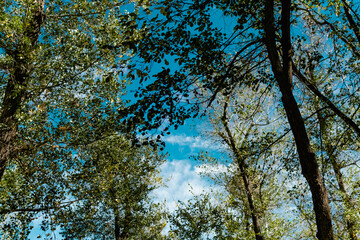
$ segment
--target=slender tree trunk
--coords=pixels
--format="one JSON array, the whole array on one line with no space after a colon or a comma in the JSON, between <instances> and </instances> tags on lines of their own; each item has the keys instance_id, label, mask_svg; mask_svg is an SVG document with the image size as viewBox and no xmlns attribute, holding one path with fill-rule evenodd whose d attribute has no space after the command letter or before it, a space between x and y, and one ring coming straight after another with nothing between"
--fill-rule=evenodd
<instances>
[{"instance_id":1,"label":"slender tree trunk","mask_svg":"<svg viewBox=\"0 0 360 240\"><path fill-rule=\"evenodd\" d=\"M298 106L292 92L292 74L291 51L290 26L290 13L291 0L282 0L282 10L281 17L282 37L281 41L283 56L283 63L282 65L277 51L275 30L274 23L274 0L265 0L265 17L264 22L265 42L274 75L282 94L282 101L291 129L293 133L302 169L302 173L309 185L312 195L313 205L316 218L317 230L317 237L321 240L333 240L334 238L328 196L319 168L315 155L311 147L303 119Z\"/></svg>"},{"instance_id":2,"label":"slender tree trunk","mask_svg":"<svg viewBox=\"0 0 360 240\"><path fill-rule=\"evenodd\" d=\"M249 205L253 226L254 231L256 240L265 240L262 233L258 214L257 213L256 207L253 200L253 191L248 175L245 160L241 155L235 139L232 134L229 128L227 120L227 110L228 104L226 101L225 103L223 111L222 123L225 129L227 135L225 141L227 143L234 154L236 159L236 161L240 171L240 174L244 183L247 198ZM249 129L248 133L251 131ZM246 135L245 139L248 137Z\"/></svg>"},{"instance_id":3,"label":"slender tree trunk","mask_svg":"<svg viewBox=\"0 0 360 240\"><path fill-rule=\"evenodd\" d=\"M12 49L6 51L6 55L11 56L15 63L8 69L10 77L5 90L5 94L0 109L0 180L2 179L7 163L14 151L14 142L16 138L18 124L16 116L26 98L25 96L28 78L32 70L32 52L35 50L40 32L41 26L44 20L44 0L34 0L33 5L30 6L30 10L31 16L23 22L24 28L23 39Z\"/></svg>"},{"instance_id":4,"label":"slender tree trunk","mask_svg":"<svg viewBox=\"0 0 360 240\"><path fill-rule=\"evenodd\" d=\"M131 202L129 195L127 195L125 196L123 204L122 209L124 213L124 216L121 222L122 231L120 232L119 233L119 240L125 240L132 236L130 236L130 231L131 231L133 227L132 223L133 219L132 210L131 206L129 205ZM124 175L124 182L126 186L129 186L130 184L129 180L126 175L125 173ZM130 193L125 193L128 194Z\"/></svg>"},{"instance_id":5,"label":"slender tree trunk","mask_svg":"<svg viewBox=\"0 0 360 240\"><path fill-rule=\"evenodd\" d=\"M111 186L109 193L110 193L110 197L112 200L113 206L112 206L114 218L114 230L115 240L122 240L127 238L122 238L121 225L120 213L119 206L116 200L117 198L116 192L115 190L115 186Z\"/></svg>"},{"instance_id":6,"label":"slender tree trunk","mask_svg":"<svg viewBox=\"0 0 360 240\"><path fill-rule=\"evenodd\" d=\"M116 196L114 187L113 185L110 189L110 196L114 205L112 206L113 210L114 220L114 230L115 240L123 240L127 239L127 235L124 235L124 231L126 230L121 231L121 222L119 206L116 200L117 196ZM125 230L125 227L124 228Z\"/></svg>"},{"instance_id":7,"label":"slender tree trunk","mask_svg":"<svg viewBox=\"0 0 360 240\"><path fill-rule=\"evenodd\" d=\"M130 232L132 225L131 226L132 217L131 208L125 204L124 215L125 213L124 220L123 229L119 237L120 240L125 240L129 238Z\"/></svg>"},{"instance_id":8,"label":"slender tree trunk","mask_svg":"<svg viewBox=\"0 0 360 240\"><path fill-rule=\"evenodd\" d=\"M264 239L261 228L259 219L255 205L253 199L253 190L251 185L248 179L248 175L246 169L244 165L244 160L242 159L238 159L237 161L241 176L243 180L249 205L251 213L252 220L254 227L255 236L256 240L264 240Z\"/></svg>"},{"instance_id":9,"label":"slender tree trunk","mask_svg":"<svg viewBox=\"0 0 360 240\"><path fill-rule=\"evenodd\" d=\"M116 206L113 208L114 214L114 228L115 236L115 240L121 240L120 235L120 221L119 210L118 206Z\"/></svg>"},{"instance_id":10,"label":"slender tree trunk","mask_svg":"<svg viewBox=\"0 0 360 240\"><path fill-rule=\"evenodd\" d=\"M337 180L338 186L341 192L342 192L344 204L346 209L352 208L353 204L352 203L351 198L347 192L346 189L344 182L343 176L340 169L341 169L339 165L334 157L330 155L330 160ZM349 239L351 240L355 240L359 239L356 234L356 222L351 218L349 216L345 215L346 227L349 235ZM329 146L325 146L326 150L329 154Z\"/></svg>"}]
</instances>

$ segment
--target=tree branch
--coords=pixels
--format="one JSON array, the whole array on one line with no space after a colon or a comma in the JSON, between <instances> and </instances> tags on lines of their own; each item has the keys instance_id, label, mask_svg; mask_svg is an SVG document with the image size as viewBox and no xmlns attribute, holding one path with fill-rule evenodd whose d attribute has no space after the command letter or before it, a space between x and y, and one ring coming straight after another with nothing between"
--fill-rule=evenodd
<instances>
[{"instance_id":1,"label":"tree branch","mask_svg":"<svg viewBox=\"0 0 360 240\"><path fill-rule=\"evenodd\" d=\"M332 100L329 99L318 90L313 84L309 82L305 76L296 68L295 64L293 64L294 73L300 81L301 82L312 92L324 102L325 102L332 111L338 116L349 126L354 130L360 140L360 129L358 125L350 118L345 114L330 101Z\"/></svg>"},{"instance_id":2,"label":"tree branch","mask_svg":"<svg viewBox=\"0 0 360 240\"><path fill-rule=\"evenodd\" d=\"M7 209L2 209L0 210L0 214L6 214L16 212L37 212L46 211L54 209L60 209L64 207L69 206L74 203L79 201L82 199L79 199L63 203L59 203L54 206L50 206L37 208L25 208Z\"/></svg>"}]
</instances>

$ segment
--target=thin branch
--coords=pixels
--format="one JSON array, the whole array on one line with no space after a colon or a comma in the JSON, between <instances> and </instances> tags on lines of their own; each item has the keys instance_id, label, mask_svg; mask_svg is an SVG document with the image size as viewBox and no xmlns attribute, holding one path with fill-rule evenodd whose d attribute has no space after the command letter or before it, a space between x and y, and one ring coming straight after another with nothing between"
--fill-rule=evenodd
<instances>
[{"instance_id":1,"label":"thin branch","mask_svg":"<svg viewBox=\"0 0 360 240\"><path fill-rule=\"evenodd\" d=\"M225 73L221 78L221 80L218 87L215 90L207 106L208 107L210 107L212 103L215 99L217 95L220 91L222 89L222 85L225 81L225 80L229 75L231 70L235 63L237 58L247 49L253 45L257 44L257 43L261 42L262 39L258 39L258 40L253 41L244 46L244 47L237 52L229 64L227 69Z\"/></svg>"},{"instance_id":2,"label":"thin branch","mask_svg":"<svg viewBox=\"0 0 360 240\"><path fill-rule=\"evenodd\" d=\"M332 111L338 116L349 126L353 129L358 136L359 140L360 138L360 129L358 125L350 118L332 103L333 102L329 99L318 90L313 84L309 82L305 76L299 71L294 63L293 64L293 69L295 74L300 81L301 82L312 92L324 102L325 102Z\"/></svg>"},{"instance_id":3,"label":"thin branch","mask_svg":"<svg viewBox=\"0 0 360 240\"><path fill-rule=\"evenodd\" d=\"M16 212L39 212L51 210L56 209L60 209L69 206L74 203L79 201L82 199L79 199L75 200L63 203L59 203L53 206L42 207L38 208L22 208L8 209L4 209L0 210L0 214L6 214Z\"/></svg>"},{"instance_id":4,"label":"thin branch","mask_svg":"<svg viewBox=\"0 0 360 240\"><path fill-rule=\"evenodd\" d=\"M350 25L350 27L353 31L359 43L360 43L360 33L359 29L350 12L350 7L347 2L346 0L342 0L343 6L345 13L347 19Z\"/></svg>"}]
</instances>

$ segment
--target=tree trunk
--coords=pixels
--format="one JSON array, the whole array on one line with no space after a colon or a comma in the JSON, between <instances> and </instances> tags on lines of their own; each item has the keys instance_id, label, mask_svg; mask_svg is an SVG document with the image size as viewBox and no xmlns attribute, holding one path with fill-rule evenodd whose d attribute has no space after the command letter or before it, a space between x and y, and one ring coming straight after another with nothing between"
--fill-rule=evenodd
<instances>
[{"instance_id":1,"label":"tree trunk","mask_svg":"<svg viewBox=\"0 0 360 240\"><path fill-rule=\"evenodd\" d=\"M115 206L113 210L114 212L114 226L115 236L115 240L121 240L120 235L120 222L119 209L117 205L116 208Z\"/></svg>"},{"instance_id":2,"label":"tree trunk","mask_svg":"<svg viewBox=\"0 0 360 240\"><path fill-rule=\"evenodd\" d=\"M248 175L246 169L244 165L244 161L242 159L238 159L237 161L240 171L241 176L243 180L249 205L251 213L252 220L254 227L255 236L256 240L264 240L264 238L261 230L259 218L256 209L253 199L253 192L252 188L248 179Z\"/></svg>"},{"instance_id":3,"label":"tree trunk","mask_svg":"<svg viewBox=\"0 0 360 240\"><path fill-rule=\"evenodd\" d=\"M125 240L127 237L127 235L124 235L124 229L122 232L121 229L121 225L120 210L119 205L117 202L117 197L115 189L115 186L112 186L110 189L109 193L112 200L113 206L112 206L114 218L114 230L115 240ZM125 229L125 227L123 228Z\"/></svg>"},{"instance_id":4,"label":"tree trunk","mask_svg":"<svg viewBox=\"0 0 360 240\"><path fill-rule=\"evenodd\" d=\"M40 33L40 29L44 19L44 0L35 0L34 5L30 6L30 11L32 14L29 18L23 22L24 28L23 39L13 47L13 49L5 51L6 55L11 56L14 61L13 66L9 69L8 69L10 77L5 90L5 94L1 104L0 113L0 182L4 173L7 163L14 151L14 142L16 138L18 124L16 116L26 98L25 96L28 78L32 70L32 60L31 56L36 47L38 39Z\"/></svg>"},{"instance_id":5,"label":"tree trunk","mask_svg":"<svg viewBox=\"0 0 360 240\"><path fill-rule=\"evenodd\" d=\"M132 224L133 220L132 209L130 204L132 202L128 194L130 193L126 193L126 195L123 201L122 210L124 213L123 219L122 220L120 225L120 217L118 222L119 226L119 234L118 236L119 238L115 240L125 240L132 236L130 236L130 234L134 226ZM130 186L130 183L128 178L125 173L124 176L124 183L126 186ZM122 231L120 231L120 226L122 229Z\"/></svg>"},{"instance_id":6,"label":"tree trunk","mask_svg":"<svg viewBox=\"0 0 360 240\"><path fill-rule=\"evenodd\" d=\"M125 240L129 238L131 228L132 228L132 217L131 208L125 204L124 209L124 215L125 213L123 224L123 229L120 235L119 236L119 240Z\"/></svg>"},{"instance_id":7,"label":"tree trunk","mask_svg":"<svg viewBox=\"0 0 360 240\"><path fill-rule=\"evenodd\" d=\"M223 112L222 123L225 129L227 135L225 141L228 145L234 154L236 159L236 162L239 168L242 179L244 183L247 198L249 205L253 226L254 231L256 240L265 240L262 233L258 214L257 213L256 207L253 200L253 190L247 174L247 167L244 159L241 155L235 139L232 134L229 128L227 120L227 109L229 103L225 102ZM249 129L248 133L251 131ZM248 137L246 135L245 139Z\"/></svg>"},{"instance_id":8,"label":"tree trunk","mask_svg":"<svg viewBox=\"0 0 360 240\"><path fill-rule=\"evenodd\" d=\"M290 13L291 0L282 0L281 26L282 28L282 38L281 40L283 56L283 63L282 65L277 51L274 22L274 0L266 0L265 5L265 17L264 22L265 42L274 75L282 94L282 101L295 141L303 176L306 178L311 190L314 210L316 218L317 230L317 237L321 240L334 240L328 196L319 168L315 155L311 147L303 119L298 106L292 92L292 74L291 51L290 28Z\"/></svg>"}]
</instances>

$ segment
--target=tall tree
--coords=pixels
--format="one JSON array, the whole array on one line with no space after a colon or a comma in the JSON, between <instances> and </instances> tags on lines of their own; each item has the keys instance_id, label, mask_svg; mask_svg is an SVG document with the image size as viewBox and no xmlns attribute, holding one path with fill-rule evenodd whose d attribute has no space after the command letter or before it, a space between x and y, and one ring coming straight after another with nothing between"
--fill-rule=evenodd
<instances>
[{"instance_id":1,"label":"tall tree","mask_svg":"<svg viewBox=\"0 0 360 240\"><path fill-rule=\"evenodd\" d=\"M161 204L155 204L151 198L150 193L161 184L161 179L158 175L160 165L164 162L164 157L149 147L136 147L119 135L112 135L96 142L79 151L78 157L81 163L71 176L70 198L77 199L76 203L60 211L58 215L58 221L63 229L62 233L66 238L77 239L87 238L98 239L114 239L118 240L129 239L162 239L161 232L165 225L164 219L165 215Z\"/></svg>"},{"instance_id":2,"label":"tall tree","mask_svg":"<svg viewBox=\"0 0 360 240\"><path fill-rule=\"evenodd\" d=\"M292 61L291 59L292 51L290 30L291 14L291 1L282 1L281 10L281 40L282 62L280 59L276 44L276 38L274 10L274 1L270 0L265 2L265 15L264 22L265 42L274 75L282 95L282 102L287 115L288 120L293 133L302 168L302 173L310 186L318 231L316 236L320 239L334 239L331 219L331 215L328 196L319 168L314 151L312 149L301 113L292 92Z\"/></svg>"},{"instance_id":3,"label":"tall tree","mask_svg":"<svg viewBox=\"0 0 360 240\"><path fill-rule=\"evenodd\" d=\"M346 187L345 182L345 178L342 172L342 167L340 161L339 161L341 149L334 144L331 144L332 140L331 139L327 130L331 129L330 124L330 119L326 119L327 117L323 115L323 112L318 112L317 116L319 120L319 124L321 141L324 146L326 154L329 160L327 164L331 165L333 171L335 175L336 180L338 187L337 187L342 199L344 211L344 217L343 222L345 219L346 226L345 228L350 240L354 240L358 239L356 232L356 226L358 226L356 217L351 217L350 213L355 207L352 198L349 193ZM337 138L332 138L333 139Z\"/></svg>"},{"instance_id":4,"label":"tall tree","mask_svg":"<svg viewBox=\"0 0 360 240\"><path fill-rule=\"evenodd\" d=\"M0 164L1 196L0 211L4 235L9 233L10 239L28 235L31 226L30 222L41 214L51 220L53 213L73 202L67 198L71 184L67 177L77 166L78 162L74 160L74 154L82 147L103 138L105 133L125 130L124 126L119 123L118 110L125 105L122 97L125 90L125 81L121 78L127 71L126 63L133 50L133 43L144 35L145 30L136 25L136 20L140 8L147 9L150 1L135 2L131 1L104 1L100 2L83 0L63 1L13 0L15 1L1 1L0 20L0 53ZM44 221L46 227L52 228L57 223Z\"/></svg>"},{"instance_id":5,"label":"tall tree","mask_svg":"<svg viewBox=\"0 0 360 240\"><path fill-rule=\"evenodd\" d=\"M72 122L71 118L76 119L88 113L81 104L87 104L92 101L100 106L96 101L102 101L109 105L118 103L116 92L121 92L121 76L126 70L126 62L133 49L133 44L145 33L137 25L135 20L139 9L143 6L147 8L149 1L134 2L130 1L105 1L99 2L80 0L70 1L15 0L1 2L1 35L0 46L1 50L0 69L1 73L0 92L0 179L13 156L29 147L34 148L42 144L21 135L21 128L42 128L34 125L32 121L40 116L49 133L53 133L55 138L58 143L67 138L80 140L76 128L72 128ZM59 132L67 133L62 135L62 139L55 135ZM126 8L133 9L129 13Z\"/></svg>"},{"instance_id":6,"label":"tall tree","mask_svg":"<svg viewBox=\"0 0 360 240\"><path fill-rule=\"evenodd\" d=\"M253 95L256 97L263 94L255 94L250 90L248 94L244 92L243 96L235 97L234 92L230 95L232 99L236 99L236 104L233 105L230 101L229 95L221 98L220 92L218 101L220 109L215 110L210 119L214 129L214 134L224 142L229 150L230 154L234 160L234 164L238 167L238 176L234 177L233 185L237 181L239 190L242 185L245 189L244 193L246 197L249 211L247 215L251 216L254 233L256 240L265 239L264 233L261 229L260 212L260 207L255 203L263 201L257 198L254 187L256 185L255 181L251 176L250 178L251 172L256 171L251 165L250 167L248 158L253 154L249 153L257 148L253 145L253 149L249 149L249 139L253 136L254 132L253 128L257 128L258 121L262 124L269 122L268 119L254 119L258 117L262 107L255 110L241 100L246 98L248 102L251 98L254 103L255 99L250 97ZM244 119L244 123L240 125L237 120L242 118ZM227 186L230 191L237 188L236 186ZM268 88L262 89L260 88L259 92L268 90ZM244 113L238 116L238 112ZM262 105L256 103L253 105ZM243 111L244 107L247 111Z\"/></svg>"},{"instance_id":7,"label":"tall tree","mask_svg":"<svg viewBox=\"0 0 360 240\"><path fill-rule=\"evenodd\" d=\"M43 159L31 159L36 162L32 165L23 158L6 171L1 186L3 190L0 196L0 226L3 233L0 237L1 239L12 238L27 239L36 219L43 219L39 225L46 235L60 228L63 236L74 239L90 238L97 239L163 239L161 232L165 225L165 217L164 206L160 203L153 203L152 191L163 184L159 175L159 168L164 161L164 156L154 149L146 146L135 146L125 137L115 133L104 136L99 140L88 145L77 149L76 154L70 155L68 162L65 155L59 156L62 161L58 162L49 154L44 155L56 162L53 164ZM28 169L30 165L33 169Z\"/></svg>"},{"instance_id":8,"label":"tall tree","mask_svg":"<svg viewBox=\"0 0 360 240\"><path fill-rule=\"evenodd\" d=\"M229 195L229 199L235 203L231 208L245 216L242 224L248 222L247 229L252 229L253 233L248 233L256 239L276 238L290 236L291 223L287 222L285 229L273 224L277 218L272 212L287 198L282 192L286 192L285 183L289 178L282 176L279 170L284 168L282 161L277 161L283 157L276 149L281 148L281 144L287 136L288 130L278 136L279 132L284 131L276 116L274 108L276 102L272 96L272 92L276 89L261 83L252 87L234 88L226 97L220 91L217 98L213 103L209 112L210 127L207 131L210 136L223 144L233 162L224 173L214 174L209 173L209 176L219 182L220 186L224 186ZM215 162L210 157L208 162ZM236 202L242 203L238 208ZM268 229L277 229L274 232ZM267 227L262 229L262 225Z\"/></svg>"},{"instance_id":9,"label":"tall tree","mask_svg":"<svg viewBox=\"0 0 360 240\"><path fill-rule=\"evenodd\" d=\"M160 62L167 57L166 64L173 60L179 64L179 70L164 68L155 75L156 80L139 89L140 105L133 105L132 112L139 112L131 121L145 122L144 128L156 128L166 119L169 124L182 124L186 118L197 116L199 112L199 104L205 101L210 105L221 90L227 95L237 86L251 86L255 83L261 81L278 86L278 100L282 105L287 117L295 141L303 176L307 181L311 191L318 232L316 236L320 239L334 239L328 195L319 167L313 146L310 140L309 133L297 99L299 92L293 77L293 56L303 53L300 47L305 41L311 39L311 33L304 31L295 32L291 30L305 23L308 19L302 17L301 13L310 5L319 3L296 1L236 1L176 1L170 0L160 2L160 6L163 17L155 20L153 30L159 31L150 33L138 48L139 55L146 62ZM349 126L358 134L358 125L353 115L348 113L351 108L345 107L339 108L327 97L298 75L299 79L329 107L345 124ZM214 12L223 13L225 20L234 23L229 26L230 30L223 30L212 18ZM202 96L198 89L199 85L212 93L210 97ZM334 67L338 56L330 56L328 68ZM326 15L327 11L319 6L319 11ZM148 76L140 74L141 81L146 80ZM192 105L185 105L195 99ZM335 66L341 68L342 64L340 63ZM254 78L247 77L250 73ZM333 93L329 86L329 92Z\"/></svg>"},{"instance_id":10,"label":"tall tree","mask_svg":"<svg viewBox=\"0 0 360 240\"><path fill-rule=\"evenodd\" d=\"M38 40L43 22L45 17L44 8L45 1L41 0L36 0L27 4L23 3L27 5L23 23L19 23L22 15L14 16L10 14L6 14L6 9L11 9L10 12L14 8L6 5L4 1L2 8L3 21L5 23L1 32L3 33L1 45L3 51L8 56L2 57L2 68L3 74L2 83L3 87L0 117L0 139L1 144L0 151L0 180L4 172L8 160L11 154L14 150L13 146L16 135L16 129L18 125L16 115L20 110L22 104L26 98L26 88L28 84L27 79L34 68L34 54L38 44Z\"/></svg>"}]
</instances>

